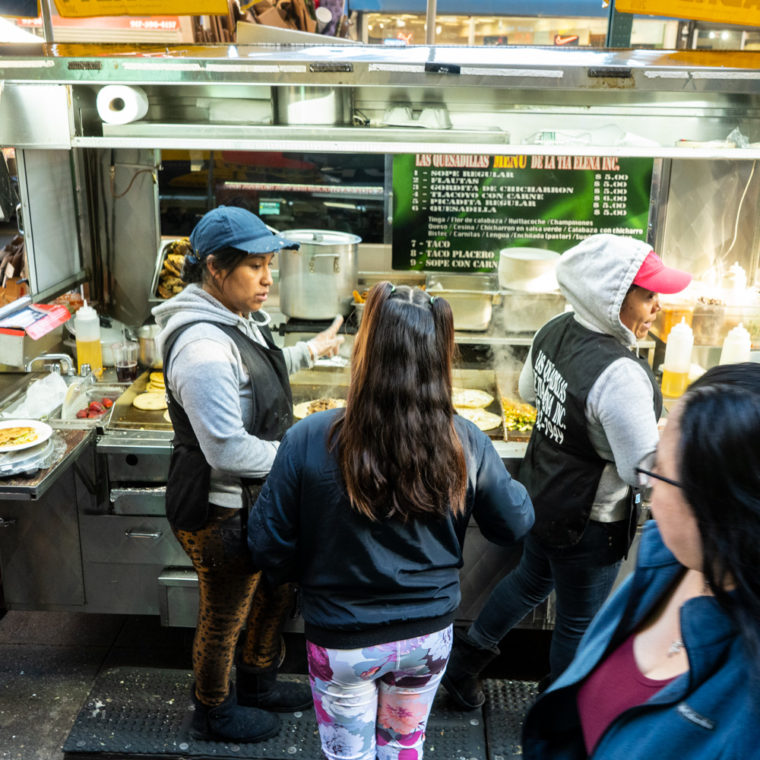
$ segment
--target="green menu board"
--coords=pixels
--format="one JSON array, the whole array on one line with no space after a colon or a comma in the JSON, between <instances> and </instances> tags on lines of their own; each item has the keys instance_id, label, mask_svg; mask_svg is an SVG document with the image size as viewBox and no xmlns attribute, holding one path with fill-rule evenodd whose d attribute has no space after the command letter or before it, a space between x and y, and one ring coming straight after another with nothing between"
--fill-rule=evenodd
<instances>
[{"instance_id":1,"label":"green menu board","mask_svg":"<svg viewBox=\"0 0 760 760\"><path fill-rule=\"evenodd\" d=\"M458 272L496 270L501 248L527 246L562 252L593 233L612 233L646 239L654 158L596 156L424 154L404 154L393 157L393 268Z\"/></svg>"}]
</instances>

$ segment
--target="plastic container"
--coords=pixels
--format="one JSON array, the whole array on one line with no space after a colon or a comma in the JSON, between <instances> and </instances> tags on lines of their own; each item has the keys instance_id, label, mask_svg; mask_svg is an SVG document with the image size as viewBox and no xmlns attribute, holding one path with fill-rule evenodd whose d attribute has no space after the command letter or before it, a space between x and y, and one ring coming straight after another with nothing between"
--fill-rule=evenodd
<instances>
[{"instance_id":1,"label":"plastic container","mask_svg":"<svg viewBox=\"0 0 760 760\"><path fill-rule=\"evenodd\" d=\"M455 274L437 273L428 275L426 279L426 291L432 296L441 296L449 302L453 313L454 329L458 331L486 331L491 323L493 305L499 297L494 276L486 273Z\"/></svg>"},{"instance_id":2,"label":"plastic container","mask_svg":"<svg viewBox=\"0 0 760 760\"><path fill-rule=\"evenodd\" d=\"M694 313L694 305L692 302L673 299L666 302L661 300L661 309L657 314L653 328L653 332L658 336L661 341L666 343L671 329L683 319L687 324L691 326Z\"/></svg>"},{"instance_id":3,"label":"plastic container","mask_svg":"<svg viewBox=\"0 0 760 760\"><path fill-rule=\"evenodd\" d=\"M683 319L671 329L666 346L663 368L662 387L663 395L673 398L681 396L688 386L688 382L694 338L691 327Z\"/></svg>"},{"instance_id":4,"label":"plastic container","mask_svg":"<svg viewBox=\"0 0 760 760\"><path fill-rule=\"evenodd\" d=\"M751 349L751 338L749 333L741 323L729 331L723 343L720 357L719 364L727 364L744 362L749 361Z\"/></svg>"},{"instance_id":5,"label":"plastic container","mask_svg":"<svg viewBox=\"0 0 760 760\"><path fill-rule=\"evenodd\" d=\"M103 370L102 349L100 335L100 322L97 312L85 301L84 306L77 311L75 317L76 347L78 371L81 375L82 365L89 364L92 372L98 376L102 375Z\"/></svg>"}]
</instances>

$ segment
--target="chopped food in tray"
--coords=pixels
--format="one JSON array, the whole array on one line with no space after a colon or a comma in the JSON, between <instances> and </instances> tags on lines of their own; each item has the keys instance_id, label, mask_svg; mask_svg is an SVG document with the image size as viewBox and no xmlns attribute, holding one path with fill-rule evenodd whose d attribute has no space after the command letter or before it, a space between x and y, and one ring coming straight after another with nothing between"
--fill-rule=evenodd
<instances>
[{"instance_id":1,"label":"chopped food in tray","mask_svg":"<svg viewBox=\"0 0 760 760\"><path fill-rule=\"evenodd\" d=\"M504 415L506 430L509 431L530 432L535 424L536 416L536 409L532 405L520 402L510 398L502 397L502 404Z\"/></svg>"},{"instance_id":2,"label":"chopped food in tray","mask_svg":"<svg viewBox=\"0 0 760 760\"><path fill-rule=\"evenodd\" d=\"M86 406L79 409L76 413L76 417L80 419L94 419L102 417L113 405L114 401L108 397L104 397L99 400L91 400Z\"/></svg>"},{"instance_id":3,"label":"chopped food in tray","mask_svg":"<svg viewBox=\"0 0 760 760\"><path fill-rule=\"evenodd\" d=\"M163 251L164 258L162 268L159 274L156 295L168 299L184 290L185 284L180 277L184 262L185 255L193 251L188 237L168 242Z\"/></svg>"},{"instance_id":4,"label":"chopped food in tray","mask_svg":"<svg viewBox=\"0 0 760 760\"><path fill-rule=\"evenodd\" d=\"M316 412L332 409L345 407L346 403L345 399L324 397L315 400L302 402L294 405L293 412L295 419L301 419Z\"/></svg>"}]
</instances>

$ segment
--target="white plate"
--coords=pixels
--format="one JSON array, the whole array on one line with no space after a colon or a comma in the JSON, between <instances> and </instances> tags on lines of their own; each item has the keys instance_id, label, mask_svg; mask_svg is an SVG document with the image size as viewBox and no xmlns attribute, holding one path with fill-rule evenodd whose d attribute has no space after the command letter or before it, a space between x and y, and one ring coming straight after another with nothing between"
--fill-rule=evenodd
<instances>
[{"instance_id":1,"label":"white plate","mask_svg":"<svg viewBox=\"0 0 760 760\"><path fill-rule=\"evenodd\" d=\"M18 419L0 420L0 429L15 427L32 427L37 434L37 438L32 441L14 445L10 445L0 446L0 453L20 450L41 444L50 438L53 432L52 428L48 424L38 420Z\"/></svg>"}]
</instances>

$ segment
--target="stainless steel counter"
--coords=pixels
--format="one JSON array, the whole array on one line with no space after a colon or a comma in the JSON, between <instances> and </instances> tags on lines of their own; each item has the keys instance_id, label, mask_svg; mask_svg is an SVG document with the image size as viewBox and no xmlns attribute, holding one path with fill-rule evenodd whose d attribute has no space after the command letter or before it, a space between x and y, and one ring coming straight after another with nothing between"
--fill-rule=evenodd
<instances>
[{"instance_id":1,"label":"stainless steel counter","mask_svg":"<svg viewBox=\"0 0 760 760\"><path fill-rule=\"evenodd\" d=\"M65 446L64 454L49 467L41 469L30 475L18 475L0 478L0 500L11 500L15 501L32 500L38 500L51 488L67 468L75 463L82 451L94 436L94 430L80 429L63 429L55 431L54 435L61 438Z\"/></svg>"}]
</instances>

